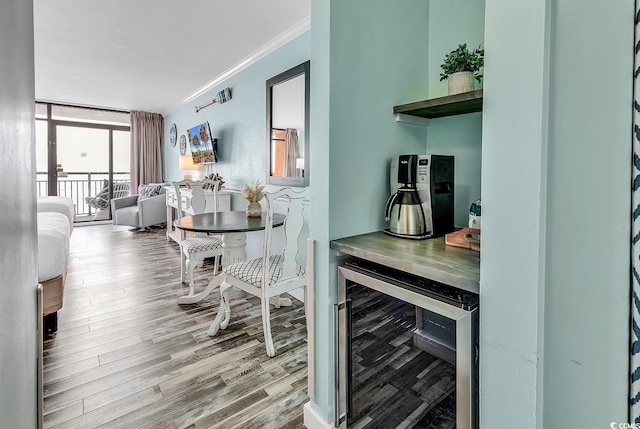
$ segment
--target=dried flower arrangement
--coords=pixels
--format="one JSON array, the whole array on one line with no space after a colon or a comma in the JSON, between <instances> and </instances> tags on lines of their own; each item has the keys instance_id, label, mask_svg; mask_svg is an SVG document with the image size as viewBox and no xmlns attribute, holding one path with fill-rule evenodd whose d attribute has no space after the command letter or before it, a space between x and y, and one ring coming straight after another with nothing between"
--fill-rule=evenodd
<instances>
[{"instance_id":1,"label":"dried flower arrangement","mask_svg":"<svg viewBox=\"0 0 640 429\"><path fill-rule=\"evenodd\" d=\"M242 197L251 203L256 203L260 201L264 196L264 185L260 184L259 179L253 185L245 184L242 189Z\"/></svg>"}]
</instances>

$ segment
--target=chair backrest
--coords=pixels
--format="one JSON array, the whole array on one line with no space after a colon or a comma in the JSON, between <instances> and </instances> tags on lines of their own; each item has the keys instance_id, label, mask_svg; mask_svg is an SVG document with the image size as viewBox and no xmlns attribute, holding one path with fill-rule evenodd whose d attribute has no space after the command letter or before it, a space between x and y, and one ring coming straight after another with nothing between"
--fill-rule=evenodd
<instances>
[{"instance_id":1,"label":"chair backrest","mask_svg":"<svg viewBox=\"0 0 640 429\"><path fill-rule=\"evenodd\" d=\"M114 183L113 186L113 198L118 198L122 197L127 196L130 194L130 183L128 182L122 182L118 183Z\"/></svg>"},{"instance_id":2,"label":"chair backrest","mask_svg":"<svg viewBox=\"0 0 640 429\"><path fill-rule=\"evenodd\" d=\"M218 203L218 199L219 181L210 179L205 179L198 181L186 180L174 181L173 183L176 193L178 205L178 219L182 218L184 215L193 214L199 214L213 211L217 211ZM187 185L191 187L191 198L190 205L193 213L184 213L182 209L182 191L186 188L180 188ZM213 192L213 207L208 207L205 191L210 188Z\"/></svg>"},{"instance_id":3,"label":"chair backrest","mask_svg":"<svg viewBox=\"0 0 640 429\"><path fill-rule=\"evenodd\" d=\"M296 256L299 250L298 241L303 228L303 203L309 196L309 188L298 189L288 188L284 188L276 192L265 194L266 210L267 215L263 248L263 273L262 285L269 285L269 258L271 251L271 242L273 225L274 207L275 200L280 198L289 199L288 209L283 227L284 233L285 246L283 250L284 261L282 267L282 274L279 279L280 282L297 276L297 269Z\"/></svg>"}]
</instances>

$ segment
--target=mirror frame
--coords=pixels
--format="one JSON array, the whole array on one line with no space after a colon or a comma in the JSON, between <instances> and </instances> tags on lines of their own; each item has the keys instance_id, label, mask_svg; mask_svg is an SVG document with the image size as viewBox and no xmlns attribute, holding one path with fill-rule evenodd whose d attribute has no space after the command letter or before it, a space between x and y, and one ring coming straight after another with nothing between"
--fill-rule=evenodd
<instances>
[{"instance_id":1,"label":"mirror frame","mask_svg":"<svg viewBox=\"0 0 640 429\"><path fill-rule=\"evenodd\" d=\"M309 185L309 131L310 117L309 113L310 99L310 60L301 64L273 77L266 81L266 115L267 137L266 183L273 185L305 187ZM305 75L305 98L304 102L305 112L304 122L305 128L303 135L304 141L304 177L280 177L271 175L272 113L272 103L273 87L278 84L300 76Z\"/></svg>"}]
</instances>

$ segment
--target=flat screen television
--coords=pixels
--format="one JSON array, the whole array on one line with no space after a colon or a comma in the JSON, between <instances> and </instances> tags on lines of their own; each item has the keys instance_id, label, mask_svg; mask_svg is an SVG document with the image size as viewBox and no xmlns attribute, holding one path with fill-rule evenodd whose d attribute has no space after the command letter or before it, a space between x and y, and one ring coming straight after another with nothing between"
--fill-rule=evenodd
<instances>
[{"instance_id":1,"label":"flat screen television","mask_svg":"<svg viewBox=\"0 0 640 429\"><path fill-rule=\"evenodd\" d=\"M195 126L187 130L187 136L189 143L194 164L212 164L218 162L217 151L217 139L212 138L209 124L208 121Z\"/></svg>"}]
</instances>

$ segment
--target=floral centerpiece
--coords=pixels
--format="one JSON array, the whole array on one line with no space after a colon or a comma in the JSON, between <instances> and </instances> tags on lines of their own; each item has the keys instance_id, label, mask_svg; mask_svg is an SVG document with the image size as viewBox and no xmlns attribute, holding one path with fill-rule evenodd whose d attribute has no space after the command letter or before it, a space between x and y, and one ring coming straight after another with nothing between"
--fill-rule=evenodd
<instances>
[{"instance_id":1,"label":"floral centerpiece","mask_svg":"<svg viewBox=\"0 0 640 429\"><path fill-rule=\"evenodd\" d=\"M260 184L259 179L253 184L245 184L242 189L242 198L248 201L247 209L247 217L260 217L262 210L261 206L259 202L264 196L264 185Z\"/></svg>"},{"instance_id":2,"label":"floral centerpiece","mask_svg":"<svg viewBox=\"0 0 640 429\"><path fill-rule=\"evenodd\" d=\"M213 180L218 181L218 187L219 189L223 187L224 183L223 177L216 173L213 173L205 177L205 179ZM212 188L212 184L205 184L202 189L207 189Z\"/></svg>"}]
</instances>

